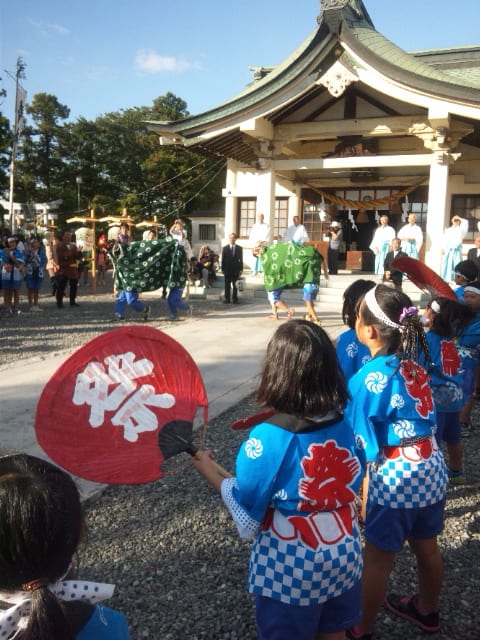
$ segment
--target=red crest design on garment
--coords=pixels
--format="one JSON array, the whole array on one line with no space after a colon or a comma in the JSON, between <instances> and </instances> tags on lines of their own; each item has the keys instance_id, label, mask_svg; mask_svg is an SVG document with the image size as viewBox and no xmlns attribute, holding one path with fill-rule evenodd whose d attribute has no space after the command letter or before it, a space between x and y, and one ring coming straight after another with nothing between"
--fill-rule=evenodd
<instances>
[{"instance_id":1,"label":"red crest design on garment","mask_svg":"<svg viewBox=\"0 0 480 640\"><path fill-rule=\"evenodd\" d=\"M301 464L306 476L299 481L299 491L302 498L298 510L311 512L306 516L289 516L288 521L293 528L291 533L297 536L313 550L325 544L334 544L347 535L352 535L354 514L352 504L355 499L355 493L349 486L359 474L361 466L359 461L349 450L339 446L335 441L330 440L322 444L314 444L309 447L309 455L303 458Z\"/></svg>"},{"instance_id":2,"label":"red crest design on garment","mask_svg":"<svg viewBox=\"0 0 480 640\"><path fill-rule=\"evenodd\" d=\"M412 399L416 400L415 407L418 414L423 418L428 418L429 414L433 413L434 407L432 392L429 383L430 379L426 371L420 366L412 360L405 360L401 362L400 373L404 379L407 393Z\"/></svg>"},{"instance_id":3,"label":"red crest design on garment","mask_svg":"<svg viewBox=\"0 0 480 640\"><path fill-rule=\"evenodd\" d=\"M457 374L459 370L461 365L461 361L456 347L454 343L448 340L441 340L441 355L442 371L446 374L444 375L453 376Z\"/></svg>"},{"instance_id":4,"label":"red crest design on garment","mask_svg":"<svg viewBox=\"0 0 480 640\"><path fill-rule=\"evenodd\" d=\"M163 476L161 468L165 459L159 445L159 433L166 424L174 422L192 423L199 407L203 407L203 418L206 423L208 400L200 373L190 354L177 342L160 330L140 325L134 325L109 331L90 341L72 354L58 369L44 388L36 409L35 430L39 444L54 462L81 478L103 483L132 484L150 482Z\"/></svg>"}]
</instances>

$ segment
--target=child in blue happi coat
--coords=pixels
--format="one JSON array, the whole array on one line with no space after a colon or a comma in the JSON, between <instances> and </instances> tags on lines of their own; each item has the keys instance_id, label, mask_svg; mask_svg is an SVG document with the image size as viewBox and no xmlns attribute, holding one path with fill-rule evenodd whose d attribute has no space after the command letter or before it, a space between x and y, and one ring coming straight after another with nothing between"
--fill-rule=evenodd
<instances>
[{"instance_id":1,"label":"child in blue happi coat","mask_svg":"<svg viewBox=\"0 0 480 640\"><path fill-rule=\"evenodd\" d=\"M358 308L355 329L360 342L368 347L372 358L351 378L348 386L351 397L346 409L346 417L353 426L358 439L363 445L369 467L368 498L366 508L364 562L362 581L362 620L347 632L348 638L355 640L371 640L377 612L384 602L388 609L430 633L440 630L438 606L442 579L443 564L437 541L438 534L442 531L446 491L448 480L446 465L435 438L437 420L432 392L426 367L431 359L423 327L416 308L402 291L383 285L378 285L366 293ZM411 596L386 595L389 575L396 555L407 540L417 559L419 594Z\"/></svg>"},{"instance_id":2,"label":"child in blue happi coat","mask_svg":"<svg viewBox=\"0 0 480 640\"><path fill-rule=\"evenodd\" d=\"M337 356L347 382L363 365L366 361L370 360L370 353L368 347L362 344L358 339L355 332L356 312L359 304L366 292L375 286L375 282L370 280L359 279L354 282L344 291L343 298L342 317L344 322L349 328L338 336L336 344L336 348Z\"/></svg>"},{"instance_id":3,"label":"child in blue happi coat","mask_svg":"<svg viewBox=\"0 0 480 640\"><path fill-rule=\"evenodd\" d=\"M253 539L247 589L255 596L258 638L265 640L344 640L344 630L359 619L359 586L361 571L360 537L355 502L363 471L363 464L357 454L353 431L342 414L349 395L330 338L317 324L303 320L293 320L278 327L268 346L257 395L257 402L278 412L254 428L238 452L235 478L221 478L209 452L200 452L193 461L194 465L221 494L242 538Z\"/></svg>"}]
</instances>

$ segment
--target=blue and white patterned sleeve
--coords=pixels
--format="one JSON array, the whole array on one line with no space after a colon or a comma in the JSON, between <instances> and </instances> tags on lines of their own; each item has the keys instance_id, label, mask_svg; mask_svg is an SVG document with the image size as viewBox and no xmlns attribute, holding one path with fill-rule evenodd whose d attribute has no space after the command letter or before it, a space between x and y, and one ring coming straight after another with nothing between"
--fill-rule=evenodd
<instances>
[{"instance_id":1,"label":"blue and white patterned sleeve","mask_svg":"<svg viewBox=\"0 0 480 640\"><path fill-rule=\"evenodd\" d=\"M227 478L222 481L221 488L221 495L224 502L228 509L237 528L240 538L251 540L257 535L261 523L252 518L235 497L234 492L239 490L236 478Z\"/></svg>"},{"instance_id":2,"label":"blue and white patterned sleeve","mask_svg":"<svg viewBox=\"0 0 480 640\"><path fill-rule=\"evenodd\" d=\"M273 425L262 423L252 430L249 437L241 446L237 456L236 465L236 482L222 482L222 497L226 503L237 525L241 525L239 529L251 538L257 531L273 499L273 488L292 434Z\"/></svg>"}]
</instances>

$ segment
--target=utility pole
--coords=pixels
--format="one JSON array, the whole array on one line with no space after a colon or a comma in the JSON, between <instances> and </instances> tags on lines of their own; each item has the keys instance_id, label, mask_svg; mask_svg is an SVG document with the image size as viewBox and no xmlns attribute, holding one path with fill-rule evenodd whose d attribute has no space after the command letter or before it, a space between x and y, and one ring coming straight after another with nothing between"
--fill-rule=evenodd
<instances>
[{"instance_id":1,"label":"utility pole","mask_svg":"<svg viewBox=\"0 0 480 640\"><path fill-rule=\"evenodd\" d=\"M14 210L14 178L15 164L19 138L24 128L24 109L26 98L26 92L20 83L20 79L25 79L25 64L20 56L17 60L16 72L14 80L16 85L15 102L15 112L12 147L12 152L10 168L9 214L10 228L12 234L16 233L16 216Z\"/></svg>"},{"instance_id":2,"label":"utility pole","mask_svg":"<svg viewBox=\"0 0 480 640\"><path fill-rule=\"evenodd\" d=\"M81 210L81 193L82 177L77 175L76 179L77 191L77 213L80 214Z\"/></svg>"}]
</instances>

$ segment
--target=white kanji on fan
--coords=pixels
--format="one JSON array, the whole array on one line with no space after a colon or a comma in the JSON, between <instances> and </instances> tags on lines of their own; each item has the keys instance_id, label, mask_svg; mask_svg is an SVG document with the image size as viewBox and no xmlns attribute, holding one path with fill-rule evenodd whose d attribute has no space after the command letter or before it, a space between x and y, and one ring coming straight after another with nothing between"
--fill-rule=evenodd
<instances>
[{"instance_id":1,"label":"white kanji on fan","mask_svg":"<svg viewBox=\"0 0 480 640\"><path fill-rule=\"evenodd\" d=\"M135 354L131 352L122 354L112 355L105 358L103 364L99 362L90 362L84 370L77 375L73 398L73 403L78 406L88 404L91 408L89 422L91 427L96 428L103 425L106 411L116 411L112 419L112 425L124 427L124 438L130 442L136 442L140 432L155 430L158 426L157 415L146 406L154 406L164 408L171 408L175 403L175 397L169 393L155 394L155 388L145 383L139 387L135 380L153 372L153 363L145 358L135 361ZM112 385L116 386L108 393Z\"/></svg>"}]
</instances>

